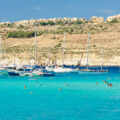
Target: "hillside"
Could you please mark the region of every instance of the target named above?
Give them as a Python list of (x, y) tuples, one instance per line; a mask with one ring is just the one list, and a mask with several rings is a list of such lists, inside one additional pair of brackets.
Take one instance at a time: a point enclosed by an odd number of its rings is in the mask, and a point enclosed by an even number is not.
[[(62, 64), (62, 56), (63, 48), (65, 48), (65, 64), (77, 64), (80, 60), (82, 65), (86, 65), (86, 57), (87, 41), (88, 37), (87, 33), (90, 32), (90, 45), (89, 64), (92, 65), (100, 65), (101, 63), (101, 49), (103, 49), (103, 59), (102, 61), (104, 65), (120, 65), (120, 19), (119, 15), (111, 17), (108, 17), (106, 21), (104, 21), (104, 18), (100, 17), (93, 17), (88, 20), (81, 18), (80, 19), (76, 18), (52, 19), (28, 20), (15, 22), (13, 23), (8, 22), (4, 23), (0, 23), (0, 34), (2, 37), (2, 46), (3, 50), (2, 61), (4, 63), (30, 63), (30, 59), (34, 58), (33, 51), (33, 49), (36, 49), (36, 63), (39, 64), (47, 63), (49, 57), (51, 65), (53, 63)], [(36, 30), (37, 35), (36, 40), (36, 48), (34, 48), (34, 36)], [(66, 35), (66, 40), (64, 44), (64, 41), (64, 32)], [(48, 52), (50, 53), (48, 56)]]

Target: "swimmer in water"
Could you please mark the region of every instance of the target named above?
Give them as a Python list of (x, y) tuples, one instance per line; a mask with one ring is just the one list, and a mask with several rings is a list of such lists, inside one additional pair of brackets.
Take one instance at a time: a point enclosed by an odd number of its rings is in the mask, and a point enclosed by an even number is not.
[(106, 81), (104, 80), (105, 85), (106, 83)]
[(112, 87), (112, 84), (111, 83), (107, 86)]
[(31, 91), (30, 94), (33, 94)]
[(24, 89), (26, 89), (26, 85), (24, 85)]
[(98, 85), (98, 82), (95, 83)]
[(68, 86), (67, 82), (65, 85), (66, 86)]
[(61, 91), (62, 91), (62, 88), (58, 89)]
[(107, 82), (105, 83), (109, 85), (109, 83)]

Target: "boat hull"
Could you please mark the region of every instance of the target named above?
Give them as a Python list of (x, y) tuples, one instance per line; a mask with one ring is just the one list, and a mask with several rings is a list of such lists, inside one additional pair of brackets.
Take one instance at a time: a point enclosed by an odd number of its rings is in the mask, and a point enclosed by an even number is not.
[(8, 75), (13, 76), (19, 76), (19, 73), (12, 72), (8, 72)]

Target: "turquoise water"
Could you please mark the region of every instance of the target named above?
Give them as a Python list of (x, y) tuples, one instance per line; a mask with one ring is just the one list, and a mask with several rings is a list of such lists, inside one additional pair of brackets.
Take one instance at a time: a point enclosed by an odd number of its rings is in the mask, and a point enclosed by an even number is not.
[[(120, 112), (120, 72), (118, 72), (118, 71), (114, 70), (107, 74), (99, 74), (83, 75), (75, 73), (58, 75), (54, 77), (44, 77), (36, 78), (36, 80), (31, 80), (31, 78), (25, 77), (1, 77), (0, 80), (0, 120), (119, 120)], [(112, 83), (114, 87), (109, 87), (101, 80), (105, 80)], [(24, 85), (26, 85), (27, 89), (24, 89)], [(98, 85), (95, 83), (98, 82)], [(62, 88), (61, 92), (60, 88)]]

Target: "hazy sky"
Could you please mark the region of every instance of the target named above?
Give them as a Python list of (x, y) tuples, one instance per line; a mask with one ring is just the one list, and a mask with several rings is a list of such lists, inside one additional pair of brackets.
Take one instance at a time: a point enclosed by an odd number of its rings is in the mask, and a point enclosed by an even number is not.
[(92, 16), (102, 16), (106, 18), (108, 16), (115, 15), (120, 13), (120, 0), (0, 0), (0, 21), (17, 21), (26, 19), (30, 19), (47, 18), (55, 18), (72, 17), (76, 17), (80, 18), (84, 17), (84, 18), (88, 19)]

